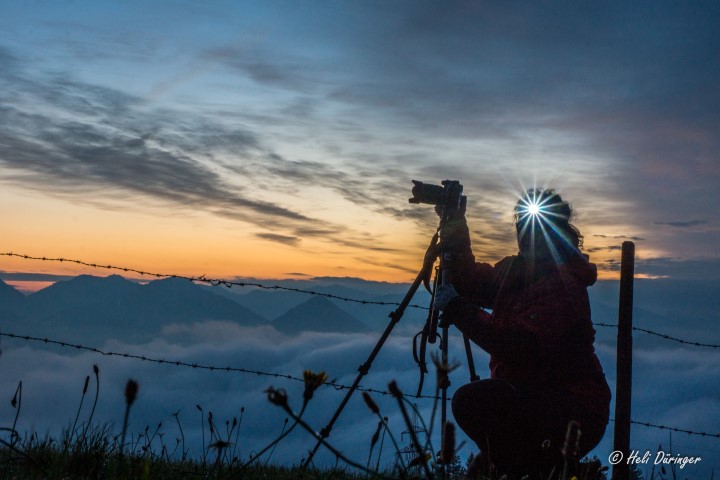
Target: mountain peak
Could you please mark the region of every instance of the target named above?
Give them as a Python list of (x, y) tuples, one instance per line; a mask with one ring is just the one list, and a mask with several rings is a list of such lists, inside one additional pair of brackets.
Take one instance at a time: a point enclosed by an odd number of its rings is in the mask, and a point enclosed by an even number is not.
[(305, 302), (293, 308), (273, 321), (272, 325), (279, 331), (290, 334), (299, 333), (303, 331), (360, 333), (370, 331), (366, 325), (325, 298), (320, 296), (314, 296)]

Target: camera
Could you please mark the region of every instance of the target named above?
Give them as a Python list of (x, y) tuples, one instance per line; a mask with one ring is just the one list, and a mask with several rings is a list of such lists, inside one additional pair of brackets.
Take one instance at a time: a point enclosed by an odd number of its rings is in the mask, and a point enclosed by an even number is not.
[(443, 209), (461, 210), (464, 206), (466, 201), (466, 197), (462, 195), (463, 187), (458, 180), (445, 180), (441, 182), (441, 186), (424, 183), (416, 180), (412, 180), (414, 185), (411, 192), (413, 197), (409, 199), (409, 203), (434, 205)]

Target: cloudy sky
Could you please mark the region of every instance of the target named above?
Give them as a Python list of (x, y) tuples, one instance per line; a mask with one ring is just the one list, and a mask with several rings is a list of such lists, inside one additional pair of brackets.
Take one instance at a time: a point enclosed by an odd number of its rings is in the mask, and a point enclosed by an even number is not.
[[(636, 241), (639, 277), (720, 280), (719, 219), (720, 185), (720, 4), (712, 2), (445, 2), (415, 1), (311, 2), (307, 1), (123, 2), (3, 2), (0, 16), (0, 251), (70, 258), (178, 274), (275, 279), (325, 275), (396, 281), (413, 279), (437, 220), (429, 207), (408, 205), (412, 178), (435, 183), (450, 177), (464, 184), (476, 256), (492, 262), (515, 252), (511, 211), (520, 190), (535, 185), (555, 188), (576, 207), (576, 224), (585, 236), (585, 250), (599, 266), (602, 278), (617, 278), (619, 246), (624, 240)], [(706, 388), (718, 379), (709, 354), (670, 349), (664, 358), (650, 350), (638, 354), (646, 376), (656, 378), (652, 365), (661, 365), (686, 394), (666, 401), (650, 418), (693, 429), (703, 427), (698, 410), (720, 419), (717, 395)], [(0, 273), (28, 291), (61, 277), (85, 272), (77, 266), (29, 262), (0, 256)], [(26, 364), (26, 384), (47, 382), (40, 365), (56, 357), (18, 349), (12, 365)], [(279, 369), (311, 360), (292, 349), (287, 359), (274, 350), (260, 356)], [(74, 357), (67, 365), (82, 380), (94, 359)], [(151, 346), (164, 355), (179, 354), (173, 341)], [(656, 391), (651, 384), (639, 394), (649, 409), (653, 405)], [(128, 371), (112, 365), (104, 367), (120, 385)], [(246, 388), (224, 384), (212, 387), (221, 393)], [(390, 368), (379, 377), (380, 387), (397, 373)], [(187, 415), (201, 399), (183, 403)], [(168, 378), (150, 372), (143, 382), (151, 381)], [(318, 358), (332, 363), (335, 350)], [(364, 353), (374, 338), (356, 347)], [(612, 348), (601, 352), (611, 362)]]
[[(348, 275), (396, 281), (411, 279), (436, 220), (427, 207), (407, 205), (412, 178), (435, 183), (446, 178), (461, 179), (469, 200), (476, 253), (491, 261), (514, 252), (511, 211), (520, 189), (535, 185), (555, 187), (574, 205), (586, 245), (605, 277), (614, 275), (618, 244), (628, 238), (638, 242), (639, 274), (661, 276), (704, 274), (717, 277), (718, 252), (719, 105), (718, 4), (653, 2), (554, 3), (536, 2), (211, 2), (123, 2), (119, 4), (68, 1), (5, 3), (0, 16), (0, 169), (3, 251), (70, 257), (185, 273), (279, 278), (299, 274)], [(33, 266), (2, 258), (0, 270), (64, 273), (58, 266)]]

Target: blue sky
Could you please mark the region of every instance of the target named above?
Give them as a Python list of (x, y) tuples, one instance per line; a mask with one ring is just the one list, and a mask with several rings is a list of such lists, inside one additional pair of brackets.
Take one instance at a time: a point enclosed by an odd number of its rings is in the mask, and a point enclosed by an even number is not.
[[(585, 236), (585, 248), (605, 278), (617, 278), (620, 243), (628, 239), (637, 243), (637, 275), (672, 280), (719, 281), (720, 125), (720, 5), (716, 2), (409, 2), (246, 1), (232, 2), (7, 2), (0, 5), (0, 239), (0, 250), (70, 258), (180, 274), (274, 279), (310, 276), (353, 276), (376, 280), (407, 281), (413, 277), (437, 220), (430, 208), (407, 205), (412, 180), (459, 179), (465, 186), (475, 255), (492, 262), (515, 252), (511, 211), (520, 189), (534, 185), (554, 187), (576, 207), (575, 223)], [(34, 264), (2, 257), (0, 271), (5, 276), (42, 275), (45, 280), (86, 272), (69, 266)], [(706, 386), (717, 383), (716, 371), (682, 351), (682, 366), (702, 374)], [(717, 394), (693, 384), (695, 410), (717, 411)], [(641, 356), (645, 368), (659, 360), (650, 352)], [(716, 326), (704, 318), (701, 327), (717, 332)]]

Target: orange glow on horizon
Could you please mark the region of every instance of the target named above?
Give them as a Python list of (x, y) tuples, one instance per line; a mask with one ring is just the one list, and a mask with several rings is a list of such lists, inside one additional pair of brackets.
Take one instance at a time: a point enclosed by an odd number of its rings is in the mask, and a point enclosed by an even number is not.
[[(368, 231), (378, 232), (371, 236), (356, 231), (328, 238), (320, 236), (292, 239), (287, 244), (274, 242), (262, 237), (265, 232), (258, 225), (198, 212), (179, 211), (170, 215), (156, 206), (133, 206), (126, 209), (105, 209), (93, 204), (77, 204), (62, 200), (51, 201), (40, 195), (31, 195), (10, 189), (2, 192), (0, 199), (8, 207), (4, 227), (0, 233), (3, 239), (2, 251), (13, 251), (34, 256), (59, 257), (162, 274), (223, 279), (250, 278), (268, 281), (302, 277), (351, 277), (396, 283), (410, 283), (420, 268), (426, 247), (434, 228), (431, 224), (421, 230), (415, 222), (392, 219), (363, 211), (348, 212), (347, 224), (367, 224)], [(599, 279), (618, 279), (619, 272), (603, 267), (619, 260), (620, 237), (607, 233), (625, 230), (621, 225), (590, 226), (578, 225), (586, 237), (585, 251), (592, 251), (590, 260), (599, 265)], [(119, 270), (96, 269), (68, 263), (31, 261), (0, 256), (0, 271), (73, 276), (84, 274), (103, 276), (113, 274), (136, 276)], [(478, 261), (494, 263), (516, 252), (512, 225), (509, 221), (473, 235), (474, 251)], [(27, 291), (45, 287), (49, 283), (24, 281), (17, 284)], [(470, 213), (467, 221), (472, 226), (481, 224), (482, 220)], [(658, 256), (663, 253), (642, 251), (647, 257)]]

